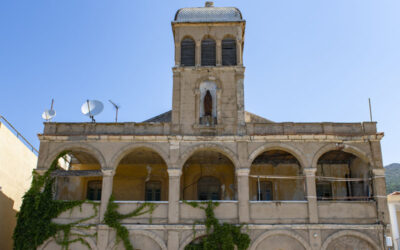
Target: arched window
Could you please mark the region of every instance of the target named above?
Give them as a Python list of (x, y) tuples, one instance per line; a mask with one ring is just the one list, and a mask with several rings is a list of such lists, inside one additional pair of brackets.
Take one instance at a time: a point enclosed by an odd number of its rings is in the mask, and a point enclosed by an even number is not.
[(181, 66), (194, 66), (195, 64), (195, 43), (192, 39), (188, 38), (185, 39), (181, 41)]
[(216, 64), (216, 44), (214, 40), (212, 39), (206, 39), (202, 41), (201, 46), (201, 65), (204, 66), (215, 66)]
[(198, 194), (198, 200), (220, 200), (221, 194), (221, 185), (219, 180), (215, 177), (208, 176), (206, 177), (201, 177), (198, 182), (197, 184)]
[(230, 66), (231, 65), (237, 65), (236, 52), (236, 41), (233, 39), (224, 39), (222, 42), (222, 65)]

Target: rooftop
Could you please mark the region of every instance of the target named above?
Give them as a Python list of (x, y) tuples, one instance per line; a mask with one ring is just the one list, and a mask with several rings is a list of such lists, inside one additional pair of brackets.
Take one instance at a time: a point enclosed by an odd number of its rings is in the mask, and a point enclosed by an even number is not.
[(213, 2), (206, 2), (205, 7), (185, 8), (179, 9), (176, 13), (174, 21), (176, 23), (184, 23), (215, 22), (238, 22), (243, 21), (241, 12), (237, 8), (233, 7), (214, 7)]

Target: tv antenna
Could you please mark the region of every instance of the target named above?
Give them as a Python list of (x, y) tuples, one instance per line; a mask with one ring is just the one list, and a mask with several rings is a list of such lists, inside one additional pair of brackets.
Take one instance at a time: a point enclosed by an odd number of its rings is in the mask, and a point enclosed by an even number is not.
[(47, 122), (51, 121), (51, 119), (55, 117), (56, 113), (54, 109), (53, 110), (54, 99), (52, 99), (51, 106), (50, 110), (48, 110), (46, 109), (42, 114), (42, 118)]
[(113, 105), (116, 110), (116, 115), (115, 120), (116, 124), (118, 120), (118, 111), (120, 107), (120, 106), (114, 103), (113, 101), (109, 100), (109, 102)]
[(102, 112), (104, 107), (102, 102), (101, 102), (97, 100), (87, 100), (86, 102), (82, 104), (81, 109), (82, 114), (83, 114), (90, 117), (91, 118), (93, 123), (95, 122), (94, 116), (95, 116), (101, 113)]

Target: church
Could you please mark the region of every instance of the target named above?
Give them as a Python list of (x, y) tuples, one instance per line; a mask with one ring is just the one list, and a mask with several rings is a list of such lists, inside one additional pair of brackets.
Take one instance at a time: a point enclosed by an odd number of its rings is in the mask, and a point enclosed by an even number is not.
[[(151, 249), (173, 250), (196, 249), (210, 232), (202, 222), (206, 218), (205, 211), (193, 205), (215, 201), (214, 216), (221, 224), (242, 225), (241, 231), (249, 236), (250, 242), (247, 249), (256, 250), (360, 249), (369, 250), (387, 249), (386, 237), (390, 235), (384, 172), (380, 141), (384, 134), (377, 131), (376, 122), (344, 123), (312, 123), (274, 122), (246, 111), (244, 104), (244, 75), (243, 52), (246, 22), (239, 9), (232, 7), (215, 7), (212, 2), (206, 2), (204, 7), (178, 9), (171, 23), (175, 48), (175, 64), (172, 68), (172, 110), (142, 122), (98, 123), (46, 123), (40, 138), (40, 150), (36, 172), (44, 174), (61, 152), (69, 152), (56, 174), (54, 198), (60, 200), (89, 200), (93, 201), (63, 213), (52, 221), (62, 224), (80, 220), (93, 214), (93, 202), (98, 204), (98, 212), (87, 223), (89, 227), (72, 230), (78, 234), (87, 234), (84, 245), (81, 241), (72, 242), (70, 249), (125, 249), (115, 230), (104, 222), (109, 202), (117, 204), (119, 213), (126, 214), (145, 204), (152, 204), (151, 212), (121, 219), (121, 225), (128, 230), (130, 243), (134, 249), (146, 250)], [(50, 237), (38, 249), (61, 249), (56, 240)]]

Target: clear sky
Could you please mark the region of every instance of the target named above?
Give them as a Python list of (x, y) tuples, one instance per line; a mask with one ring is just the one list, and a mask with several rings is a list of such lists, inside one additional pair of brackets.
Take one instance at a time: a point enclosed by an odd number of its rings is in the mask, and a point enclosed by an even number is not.
[[(107, 100), (111, 99), (121, 105), (120, 121), (141, 121), (171, 109), (172, 93), (173, 39), (170, 24), (178, 8), (204, 6), (204, 1), (190, 0), (144, 0), (140, 1), (128, 0), (109, 1), (103, 0), (44, 0), (40, 1), (21, 0), (0, 2), (0, 112), (35, 145), (40, 146), (36, 135), (44, 129), (40, 113), (50, 107), (51, 99), (55, 98), (56, 122), (86, 122), (90, 120), (80, 113), (80, 106), (87, 99), (97, 99), (105, 102), (105, 111), (96, 118), (100, 122), (111, 122), (114, 118), (114, 110)], [(369, 120), (368, 97), (372, 99), (374, 120), (378, 121), (378, 130), (386, 133), (382, 142), (384, 164), (399, 162), (400, 120), (400, 0), (337, 0), (333, 1), (309, 0), (255, 0), (239, 1), (217, 0), (214, 6), (237, 6), (247, 21), (244, 52), (244, 63), (246, 67), (245, 86), (245, 109), (277, 122), (289, 121), (298, 122), (360, 122)]]

